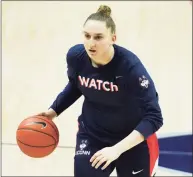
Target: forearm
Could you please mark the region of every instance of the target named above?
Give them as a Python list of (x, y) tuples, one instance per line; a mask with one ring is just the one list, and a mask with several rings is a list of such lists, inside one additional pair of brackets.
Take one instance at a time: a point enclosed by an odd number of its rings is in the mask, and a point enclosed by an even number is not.
[(159, 130), (159, 129), (163, 124), (163, 118), (162, 116), (160, 107), (157, 101), (156, 100), (152, 100), (148, 102), (144, 105), (144, 109), (145, 111), (143, 117), (143, 118), (140, 123), (139, 123), (135, 129), (137, 131), (141, 133), (144, 137), (146, 139), (153, 134)]
[(56, 112), (57, 116), (59, 115), (66, 109), (70, 106), (82, 95), (81, 93), (76, 86), (74, 86), (70, 81), (68, 84), (62, 92), (58, 95), (56, 99), (50, 107), (50, 109), (54, 110)]
[(144, 141), (144, 138), (142, 134), (135, 130), (133, 130), (130, 134), (118, 143), (115, 145), (114, 145), (118, 150), (120, 153), (121, 154), (128, 150)]

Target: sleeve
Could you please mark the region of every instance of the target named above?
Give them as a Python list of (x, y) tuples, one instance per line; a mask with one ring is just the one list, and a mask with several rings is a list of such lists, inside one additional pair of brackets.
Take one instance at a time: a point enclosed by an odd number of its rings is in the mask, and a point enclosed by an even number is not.
[(134, 95), (137, 100), (138, 104), (139, 104), (143, 111), (142, 119), (139, 123), (135, 129), (136, 130), (141, 133), (144, 137), (146, 139), (151, 135), (155, 133), (163, 124), (163, 119), (160, 106), (158, 100), (158, 95), (155, 88), (154, 83), (150, 76), (141, 62), (137, 64), (131, 69), (129, 77), (129, 82), (131, 86), (131, 91)]
[(76, 56), (74, 52), (70, 49), (67, 54), (67, 58), (66, 56), (67, 62), (67, 73), (69, 81), (65, 88), (59, 93), (55, 100), (50, 107), (51, 108), (57, 113), (57, 117), (58, 116), (65, 110), (75, 102), (82, 94), (78, 88), (77, 85), (77, 69), (78, 63), (76, 63)]

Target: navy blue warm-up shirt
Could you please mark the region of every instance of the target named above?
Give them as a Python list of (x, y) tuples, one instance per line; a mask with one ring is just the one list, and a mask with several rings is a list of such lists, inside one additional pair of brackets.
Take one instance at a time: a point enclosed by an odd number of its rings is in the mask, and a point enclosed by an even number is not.
[(113, 59), (107, 64), (97, 68), (92, 66), (91, 61), (82, 43), (74, 46), (68, 51), (67, 56), (68, 74), (69, 82), (65, 88), (57, 97), (51, 106), (52, 109), (59, 115), (70, 106), (82, 95), (85, 97), (81, 114), (78, 119), (80, 125), (84, 127), (87, 132), (90, 136), (105, 142), (111, 142), (120, 140), (128, 135), (135, 129), (141, 133), (145, 138), (145, 139), (157, 131), (163, 125), (163, 120), (161, 110), (158, 101), (158, 96), (153, 81), (138, 57), (130, 51), (117, 45), (114, 45), (115, 53)]

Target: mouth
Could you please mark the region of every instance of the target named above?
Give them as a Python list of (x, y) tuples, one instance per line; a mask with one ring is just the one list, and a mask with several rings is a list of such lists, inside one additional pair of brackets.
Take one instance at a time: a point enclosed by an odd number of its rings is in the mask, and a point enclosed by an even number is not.
[(89, 53), (93, 55), (94, 54), (96, 54), (96, 50), (90, 49), (89, 48)]

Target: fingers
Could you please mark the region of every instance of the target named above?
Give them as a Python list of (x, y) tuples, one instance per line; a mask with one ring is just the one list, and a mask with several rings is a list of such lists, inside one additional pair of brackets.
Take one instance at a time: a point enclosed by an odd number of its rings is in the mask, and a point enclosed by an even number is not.
[(103, 170), (107, 168), (111, 162), (109, 159), (101, 169)]
[(101, 155), (97, 157), (96, 157), (92, 164), (92, 167), (95, 167), (97, 169), (105, 162), (106, 162), (102, 168), (101, 169), (103, 170), (108, 167), (111, 162), (110, 160), (106, 160), (108, 159), (106, 158)]
[(33, 116), (45, 116), (46, 115), (45, 112), (40, 112), (42, 113), (39, 113)]
[(104, 166), (100, 169), (102, 170), (106, 169), (110, 164), (112, 162), (113, 156), (111, 158), (110, 156), (107, 150), (108, 149), (103, 149), (97, 152), (92, 156), (90, 160), (92, 167), (95, 167), (96, 169), (100, 167), (102, 165)]
[(46, 112), (42, 112), (42, 113), (37, 114), (37, 116), (43, 116), (47, 118), (49, 118), (49, 116)]
[(104, 157), (100, 159), (100, 162), (99, 160), (95, 167), (97, 169), (99, 169), (97, 168), (103, 164), (103, 163), (107, 161), (107, 158)]
[(55, 116), (53, 116), (46, 112), (42, 112), (37, 114), (31, 116), (31, 117), (38, 116), (42, 116), (48, 119), (49, 120), (53, 120)]
[(100, 154), (101, 156), (101, 152), (99, 151), (97, 152), (91, 157), (90, 162), (93, 162)]
[(47, 116), (47, 113), (44, 112), (40, 114), (43, 116)]
[(104, 156), (100, 155), (94, 159), (92, 163), (92, 167), (94, 167), (103, 157)]

